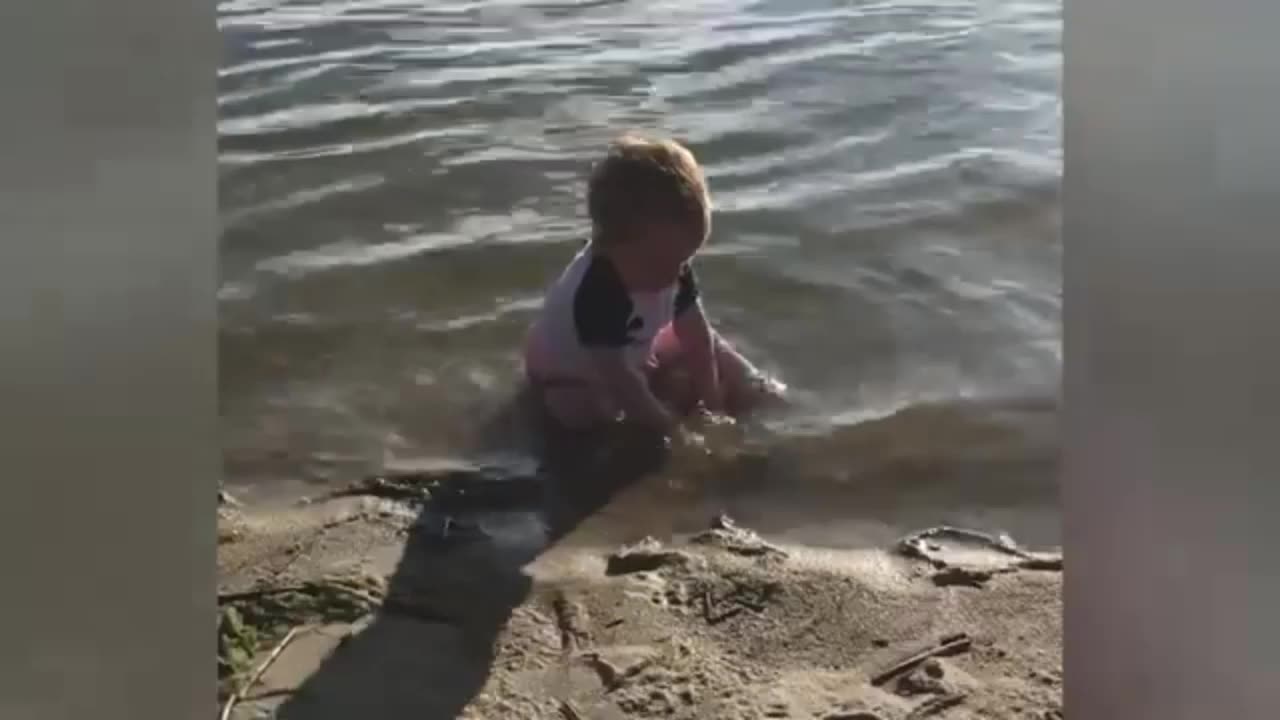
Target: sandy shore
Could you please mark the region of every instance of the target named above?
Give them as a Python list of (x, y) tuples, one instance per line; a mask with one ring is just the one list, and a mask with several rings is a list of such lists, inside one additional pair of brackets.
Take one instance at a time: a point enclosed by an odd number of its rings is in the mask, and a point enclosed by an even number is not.
[(445, 719), (814, 718), (853, 720), (924, 718), (1061, 718), (1061, 561), (956, 532), (941, 532), (890, 548), (853, 552), (771, 545), (726, 519), (714, 519), (704, 533), (662, 544), (651, 540), (626, 548), (593, 548), (564, 533), (546, 550), (519, 533), (486, 533), (428, 510), (412, 493), (379, 492), (376, 488), (267, 514), (223, 504), (219, 516), (221, 713), (237, 689), (229, 717), (298, 720), (362, 717), (423, 720)]

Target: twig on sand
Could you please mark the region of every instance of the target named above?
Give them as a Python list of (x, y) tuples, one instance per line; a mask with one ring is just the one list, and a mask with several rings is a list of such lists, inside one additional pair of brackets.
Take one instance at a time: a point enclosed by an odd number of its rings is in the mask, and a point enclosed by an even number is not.
[(1028, 570), (1051, 571), (1063, 571), (1063, 559), (1061, 555), (1054, 556), (1050, 555), (1045, 556), (1033, 556), (1025, 558), (1018, 563), (1019, 568)]
[[(715, 625), (748, 610), (759, 614), (765, 611), (769, 602), (779, 589), (775, 585), (771, 584), (757, 590), (757, 597), (749, 597), (753, 589), (737, 581), (733, 581), (734, 588), (727, 594), (716, 600), (711, 589), (705, 589), (702, 594), (704, 619), (710, 625)], [(728, 609), (717, 615), (714, 608), (718, 605), (729, 605)]]
[(240, 592), (228, 593), (220, 593), (216, 599), (219, 604), (251, 599), (280, 594), (291, 593), (303, 593), (307, 592), (309, 588), (305, 586), (283, 586), (271, 588), (262, 588)]
[(576, 709), (572, 703), (566, 700), (561, 700), (559, 709), (561, 716), (566, 720), (583, 720), (581, 715)]
[(903, 659), (876, 675), (871, 680), (872, 685), (880, 686), (897, 676), (914, 668), (930, 658), (951, 655), (966, 651), (971, 647), (972, 641), (968, 635), (960, 634), (946, 638), (938, 645), (916, 653)]
[(278, 688), (280, 689), (269, 690), (256, 694), (251, 697), (246, 696), (241, 700), (248, 700), (257, 701), (270, 699), (278, 697), (288, 697), (297, 694), (297, 688)]
[(259, 589), (233, 593), (219, 594), (217, 600), (219, 604), (288, 593), (307, 594), (322, 591), (330, 590), (364, 602), (374, 606), (381, 604), (379, 599), (365, 592), (336, 583), (312, 583), (314, 584), (286, 586)]
[(302, 632), (311, 629), (295, 627), (290, 630), (277, 644), (244, 684), (229, 696), (224, 705), (219, 720), (229, 720), (235, 706), (257, 683), (270, 666), (276, 661), (288, 644)]
[(964, 693), (956, 693), (932, 698), (911, 711), (907, 716), (907, 720), (917, 720), (935, 715), (964, 702), (968, 696)]
[(982, 588), (995, 575), (997, 571), (954, 566), (950, 566), (938, 570), (931, 575), (931, 580), (933, 584), (940, 587), (959, 586), (974, 588)]
[(718, 615), (715, 614), (714, 607), (715, 602), (711, 590), (705, 590), (703, 596), (703, 613), (705, 621), (710, 625), (716, 625), (737, 615), (745, 611), (747, 608), (740, 604), (736, 604), (732, 607)]

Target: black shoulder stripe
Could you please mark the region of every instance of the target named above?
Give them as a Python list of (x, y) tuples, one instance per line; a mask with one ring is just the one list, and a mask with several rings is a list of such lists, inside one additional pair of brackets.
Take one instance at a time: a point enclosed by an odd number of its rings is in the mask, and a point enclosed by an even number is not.
[(632, 301), (616, 270), (606, 258), (591, 258), (573, 298), (573, 314), (575, 327), (580, 343), (585, 346), (608, 347), (624, 347), (630, 343), (630, 322), (634, 308)]

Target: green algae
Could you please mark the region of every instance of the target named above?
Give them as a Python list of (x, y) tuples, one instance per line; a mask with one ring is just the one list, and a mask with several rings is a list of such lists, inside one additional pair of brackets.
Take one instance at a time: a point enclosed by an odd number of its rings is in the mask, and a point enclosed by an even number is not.
[(381, 580), (369, 577), (347, 577), (343, 578), (326, 578), (289, 586), (261, 587), (250, 591), (224, 594), (219, 596), (218, 647), (218, 679), (220, 696), (225, 698), (251, 670), (255, 658), (281, 641), (291, 629), (311, 625), (354, 622), (372, 613), (381, 605), (383, 592)]

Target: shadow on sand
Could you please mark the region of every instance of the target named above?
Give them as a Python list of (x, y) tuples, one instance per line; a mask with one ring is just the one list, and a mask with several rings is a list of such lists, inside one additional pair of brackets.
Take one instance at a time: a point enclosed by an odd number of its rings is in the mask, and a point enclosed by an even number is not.
[[(384, 600), (364, 627), (331, 652), (333, 637), (303, 654), (319, 665), (294, 670), (291, 677), (306, 679), (277, 686), (291, 691), (275, 715), (284, 720), (324, 720), (368, 716), (388, 720), (451, 720), (474, 701), (495, 671), (515, 669), (494, 667), (509, 624), (524, 622), (515, 609), (533, 596), (535, 587), (526, 567), (554, 546), (607, 536), (605, 544), (700, 530), (711, 515), (724, 512), (762, 534), (833, 547), (883, 547), (899, 538), (903, 529), (949, 525), (984, 528), (995, 522), (1020, 538), (1046, 523), (1029, 509), (1052, 505), (1056, 444), (1036, 420), (1057, 410), (1053, 403), (955, 404), (914, 408), (810, 438), (802, 437), (718, 460), (702, 472), (667, 454), (654, 439), (609, 432), (586, 437), (536, 432), (534, 438), (520, 438), (529, 428), (545, 428), (531, 413), (527, 397), (511, 405), (494, 424), (501, 449), (514, 437), (540, 460), (539, 471), (511, 481), (460, 472), (458, 509), (446, 508), (451, 492), (439, 493), (420, 512), (399, 556), (380, 563), (388, 574)], [(442, 537), (442, 512), (458, 519), (450, 541)], [(689, 479), (689, 489), (671, 490), (659, 479)], [(537, 519), (512, 529), (494, 517)], [(998, 517), (991, 508), (998, 499), (1012, 508)], [(480, 518), (479, 533), (467, 520)], [(1012, 522), (1026, 515), (1026, 528)], [(513, 716), (499, 709), (492, 717)]]
[[(541, 543), (500, 543), (480, 533), (449, 542), (442, 538), (439, 510), (428, 506), (422, 512), (387, 585), (385, 600), (364, 629), (350, 636), (280, 707), (276, 716), (282, 720), (331, 720), (370, 716), (382, 720), (448, 720), (457, 717), (486, 684), (497, 650), (495, 646), (514, 609), (529, 596), (533, 583), (522, 569), (612, 499), (621, 490), (656, 470), (663, 462), (662, 446), (651, 438), (608, 436), (571, 436), (541, 432), (536, 447), (541, 462), (538, 477), (521, 479), (540, 487), (530, 499), (527, 486), (516, 491), (531, 502), (523, 507), (540, 516), (546, 531)], [(528, 403), (519, 402), (514, 413), (529, 423)]]

